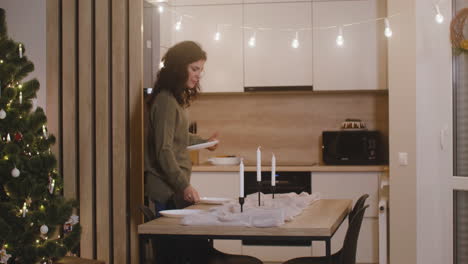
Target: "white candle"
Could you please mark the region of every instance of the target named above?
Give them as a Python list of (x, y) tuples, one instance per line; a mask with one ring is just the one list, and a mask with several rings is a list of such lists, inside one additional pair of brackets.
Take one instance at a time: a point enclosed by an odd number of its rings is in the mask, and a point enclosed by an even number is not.
[(10, 142), (11, 141), (10, 134), (8, 133), (6, 138), (7, 142)]
[(22, 104), (22, 92), (20, 92), (19, 95), (19, 104)]
[(244, 197), (244, 168), (243, 159), (241, 159), (240, 166), (239, 176), (240, 178), (240, 196), (238, 197)]
[(261, 156), (260, 145), (257, 149), (257, 182), (260, 182), (261, 180)]
[(23, 57), (22, 44), (19, 44), (19, 57), (22, 58)]
[(274, 153), (272, 157), (271, 172), (271, 186), (275, 186), (276, 184), (275, 173), (276, 175), (276, 161)]

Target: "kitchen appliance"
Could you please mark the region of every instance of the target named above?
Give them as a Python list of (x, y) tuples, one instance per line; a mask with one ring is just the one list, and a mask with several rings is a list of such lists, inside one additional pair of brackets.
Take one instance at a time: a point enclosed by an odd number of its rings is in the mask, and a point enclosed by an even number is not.
[(324, 163), (328, 165), (373, 165), (384, 164), (385, 162), (383, 147), (380, 131), (356, 130), (342, 130), (338, 131), (322, 131), (322, 151)]
[[(275, 193), (287, 193), (294, 192), (298, 194), (304, 192), (311, 193), (311, 172), (309, 171), (296, 172), (286, 171), (287, 172), (278, 171), (275, 176), (276, 182)], [(296, 241), (270, 240), (256, 239), (254, 240), (250, 239), (248, 240), (242, 240), (242, 245), (253, 245), (257, 246), (261, 245), (274, 246), (311, 246), (311, 241), (304, 241), (300, 240)], [(244, 185), (245, 195), (256, 193), (257, 189), (256, 171), (247, 171), (244, 175)], [(265, 194), (272, 194), (271, 183), (271, 171), (262, 171), (261, 192)]]

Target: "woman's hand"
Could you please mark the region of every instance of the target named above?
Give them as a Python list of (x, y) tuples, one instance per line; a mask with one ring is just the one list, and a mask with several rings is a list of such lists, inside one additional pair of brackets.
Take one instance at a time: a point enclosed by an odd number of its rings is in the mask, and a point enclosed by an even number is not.
[[(219, 134), (220, 133), (216, 132), (208, 139), (208, 142), (211, 141), (217, 140)], [(211, 147), (207, 148), (208, 150), (213, 151), (217, 149), (218, 145), (217, 143), (216, 145), (215, 145)]]
[(200, 198), (198, 193), (197, 190), (190, 185), (189, 186), (185, 188), (183, 193), (184, 195), (184, 200), (191, 203), (196, 203), (200, 201)]

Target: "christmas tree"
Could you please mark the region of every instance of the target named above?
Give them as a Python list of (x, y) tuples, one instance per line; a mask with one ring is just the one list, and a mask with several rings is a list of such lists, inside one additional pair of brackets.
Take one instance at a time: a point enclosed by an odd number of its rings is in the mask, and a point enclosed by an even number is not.
[(8, 37), (6, 24), (5, 11), (0, 8), (0, 263), (19, 263), (23, 264), (32, 263), (50, 263), (64, 256), (69, 252), (75, 250), (79, 241), (81, 228), (77, 222), (77, 216), (72, 215), (77, 202), (64, 199), (61, 193), (63, 184), (62, 179), (57, 170), (57, 161), (50, 149), (51, 145), (55, 143), (55, 137), (47, 132), (47, 119), (43, 110), (39, 107), (33, 111), (32, 99), (36, 97), (39, 86), (39, 82), (35, 79), (24, 82), (21, 80), (34, 70), (34, 66), (25, 55), (25, 48), (23, 44), (15, 42)]

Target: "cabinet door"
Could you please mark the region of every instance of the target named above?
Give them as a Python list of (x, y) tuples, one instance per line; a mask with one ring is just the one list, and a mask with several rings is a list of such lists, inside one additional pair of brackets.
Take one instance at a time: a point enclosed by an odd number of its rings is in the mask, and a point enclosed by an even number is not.
[[(320, 192), (323, 199), (353, 199), (353, 204), (362, 195), (366, 193), (370, 195), (365, 204), (370, 205), (365, 214), (359, 237), (357, 252), (357, 263), (378, 263), (378, 219), (379, 179), (381, 173), (377, 172), (313, 172), (311, 183), (313, 192)], [(332, 238), (332, 253), (337, 251), (342, 247), (346, 231), (348, 227), (348, 219), (346, 219)], [(312, 249), (314, 256), (324, 255), (325, 251), (323, 242), (313, 242)]]
[[(205, 65), (205, 74), (201, 81), (201, 88), (202, 92), (243, 92), (243, 86), (242, 45), (242, 5), (232, 5), (185, 6), (173, 7), (175, 24), (182, 17), (181, 30), (175, 31), (173, 25), (174, 37), (175, 43), (186, 40), (190, 40), (198, 42), (207, 53), (207, 61)], [(215, 40), (215, 35), (217, 31), (221, 34), (219, 40)]]
[[(244, 4), (244, 51), (245, 87), (278, 86), (308, 86), (312, 85), (312, 9), (311, 2), (297, 2), (291, 3)], [(292, 48), (292, 42), (295, 37), (297, 31), (298, 35), (299, 46), (296, 48)], [(249, 39), (255, 35), (255, 46), (249, 46)]]
[(343, 27), (344, 46), (338, 47), (336, 43), (338, 28), (325, 29), (322, 27), (339, 26), (374, 19), (385, 16), (385, 1), (360, 0), (358, 1), (333, 1), (313, 2), (313, 23), (314, 27), (313, 36), (313, 68), (314, 90), (360, 90), (387, 89), (387, 79), (386, 56), (387, 52), (386, 39), (384, 35), (384, 24), (382, 20)]
[(239, 174), (236, 172), (192, 172), (190, 181), (192, 186), (197, 190), (200, 196), (213, 197), (218, 197), (231, 198), (238, 199), (240, 190), (239, 183)]
[[(378, 263), (378, 251), (379, 247), (378, 232), (378, 220), (374, 218), (364, 218), (359, 235), (356, 259), (356, 263)], [(346, 219), (334, 235), (331, 242), (332, 253), (336, 252), (342, 248), (346, 232), (348, 228), (348, 220)], [(313, 241), (312, 244), (312, 256), (325, 256), (325, 242)]]
[(323, 199), (352, 199), (354, 203), (360, 196), (367, 193), (370, 197), (365, 202), (371, 206), (366, 210), (365, 217), (378, 217), (379, 185), (379, 177), (380, 173), (376, 172), (313, 172), (311, 182), (312, 188), (312, 192), (320, 192)]
[(219, 5), (234, 4), (242, 4), (243, 2), (243, 0), (173, 0), (171, 4), (174, 6), (193, 5), (211, 5), (215, 4)]
[[(199, 193), (201, 197), (220, 197), (238, 199), (239, 195), (239, 174), (235, 172), (192, 172), (190, 183)], [(223, 252), (233, 254), (242, 254), (242, 245), (241, 240), (214, 240), (214, 247)]]

